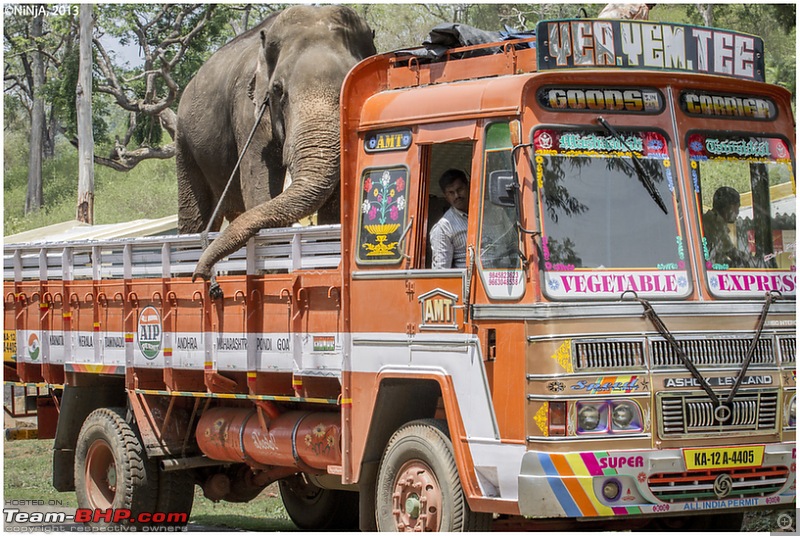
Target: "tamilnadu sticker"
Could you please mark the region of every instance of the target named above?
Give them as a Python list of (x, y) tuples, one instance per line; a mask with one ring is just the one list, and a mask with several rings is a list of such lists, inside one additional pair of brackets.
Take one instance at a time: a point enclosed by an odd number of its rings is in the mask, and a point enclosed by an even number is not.
[(764, 451), (764, 445), (761, 446), (734, 447), (703, 449), (684, 449), (683, 453), (687, 471), (688, 470), (728, 468), (762, 466)]
[(30, 333), (28, 340), (28, 354), (32, 362), (38, 360), (40, 353), (40, 343), (38, 337), (35, 333)]
[(145, 358), (149, 360), (155, 359), (161, 350), (162, 344), (162, 330), (160, 314), (157, 309), (152, 306), (146, 306), (139, 315), (138, 342), (139, 348)]

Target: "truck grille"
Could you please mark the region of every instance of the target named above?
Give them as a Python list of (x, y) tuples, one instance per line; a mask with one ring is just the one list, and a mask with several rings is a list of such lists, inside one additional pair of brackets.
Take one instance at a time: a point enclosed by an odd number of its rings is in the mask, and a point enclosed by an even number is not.
[[(708, 366), (741, 366), (747, 353), (751, 340), (746, 338), (724, 338), (720, 339), (677, 339), (678, 344), (692, 363), (699, 367)], [(674, 350), (667, 341), (662, 339), (651, 341), (651, 352), (654, 366), (658, 367), (677, 366), (684, 366)], [(775, 356), (772, 339), (762, 338), (758, 342), (750, 365), (775, 365)]]
[(643, 342), (639, 340), (604, 340), (600, 341), (591, 340), (587, 341), (577, 341), (573, 343), (576, 360), (576, 368), (580, 370), (597, 368), (607, 370), (613, 368), (632, 368), (644, 366), (644, 359)]
[(796, 353), (797, 341), (795, 337), (782, 337), (778, 339), (782, 365), (794, 365), (796, 362)]
[(777, 428), (778, 393), (771, 390), (763, 392), (740, 392), (731, 404), (731, 417), (726, 423), (718, 423), (714, 417), (714, 403), (704, 394), (670, 394), (662, 397), (660, 401), (662, 436), (666, 438), (683, 436), (693, 434), (723, 434), (731, 432), (772, 432)]
[(707, 499), (715, 501), (714, 485), (715, 479), (721, 474), (727, 474), (733, 479), (733, 487), (731, 492), (725, 499), (735, 498), (758, 497), (768, 496), (777, 493), (786, 483), (789, 471), (786, 467), (778, 466), (773, 467), (751, 468), (721, 469), (694, 471), (679, 473), (664, 473), (651, 475), (648, 480), (649, 488), (653, 495), (661, 501), (670, 503), (674, 502), (695, 501)]

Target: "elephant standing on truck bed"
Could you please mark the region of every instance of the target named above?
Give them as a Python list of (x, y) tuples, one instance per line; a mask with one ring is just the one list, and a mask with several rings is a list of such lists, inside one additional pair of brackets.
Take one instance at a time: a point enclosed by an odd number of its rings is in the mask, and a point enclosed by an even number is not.
[[(319, 210), (319, 223), (338, 222), (339, 152), (339, 95), (345, 75), (359, 61), (375, 53), (372, 30), (352, 9), (342, 6), (294, 6), (271, 16), (258, 26), (236, 38), (212, 55), (185, 89), (178, 108), (178, 125), (176, 142), (180, 233), (198, 233), (206, 228), (257, 118), (261, 105), (267, 100), (268, 108), (255, 132), (212, 229), (218, 230), (225, 216), (231, 223), (203, 254), (193, 276), (209, 279), (215, 262), (241, 247), (262, 228), (286, 226)], [(283, 192), (287, 168), (293, 178), (292, 184)]]

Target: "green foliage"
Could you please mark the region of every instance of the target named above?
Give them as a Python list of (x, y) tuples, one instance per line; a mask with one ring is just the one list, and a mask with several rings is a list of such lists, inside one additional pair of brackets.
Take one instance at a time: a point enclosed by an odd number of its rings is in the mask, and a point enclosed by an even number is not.
[[(24, 135), (7, 135), (4, 151), (4, 236), (31, 229), (75, 219), (77, 194), (77, 179), (78, 159), (77, 152), (63, 138), (58, 144), (55, 158), (43, 161), (43, 180), (45, 209), (25, 216), (23, 211), (27, 182), (27, 147)], [(142, 163), (130, 172), (119, 172), (100, 166), (95, 166), (95, 224), (115, 223), (145, 218), (158, 218), (177, 213), (177, 184), (174, 160), (150, 160)]]

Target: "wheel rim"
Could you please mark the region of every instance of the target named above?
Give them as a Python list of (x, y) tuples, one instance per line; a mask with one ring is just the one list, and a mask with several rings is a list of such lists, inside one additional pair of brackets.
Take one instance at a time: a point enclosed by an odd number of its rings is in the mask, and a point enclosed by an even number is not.
[(87, 452), (85, 472), (86, 494), (92, 508), (107, 509), (113, 504), (117, 486), (117, 468), (111, 447), (101, 438), (92, 443)]
[(392, 511), (397, 530), (402, 531), (438, 531), (440, 527), (440, 516), (442, 500), (442, 491), (435, 474), (427, 464), (419, 460), (412, 460), (407, 462), (400, 468), (394, 481), (392, 500)]

